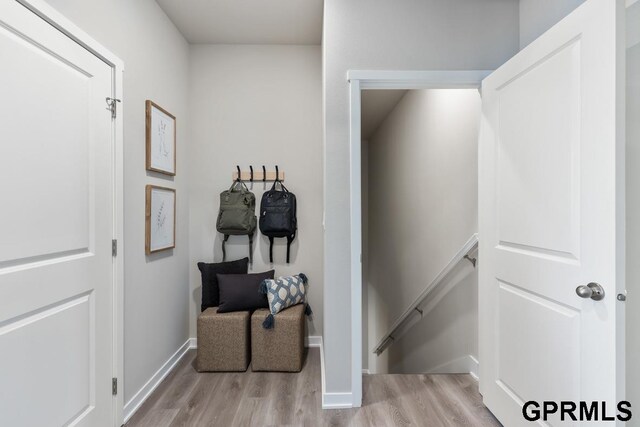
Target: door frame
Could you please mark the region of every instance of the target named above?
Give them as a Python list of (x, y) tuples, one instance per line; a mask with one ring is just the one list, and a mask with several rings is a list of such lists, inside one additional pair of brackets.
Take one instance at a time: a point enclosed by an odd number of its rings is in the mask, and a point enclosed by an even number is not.
[(349, 139), (350, 159), (350, 233), (351, 335), (351, 404), (344, 402), (345, 406), (358, 407), (362, 406), (362, 235), (361, 176), (361, 89), (454, 89), (471, 88), (480, 89), (482, 80), (494, 70), (420, 71), (391, 71), (349, 70), (347, 74), (350, 93), (349, 97), (350, 135)]
[[(118, 102), (116, 118), (111, 123), (112, 156), (113, 214), (112, 239), (117, 240), (117, 256), (113, 257), (113, 280), (112, 289), (113, 309), (112, 322), (113, 334), (112, 377), (117, 378), (118, 392), (112, 399), (112, 426), (119, 426), (123, 424), (124, 389), (123, 385), (124, 363), (124, 263), (122, 252), (124, 244), (124, 163), (123, 103)], [(54, 27), (68, 37), (111, 67), (113, 93), (109, 96), (119, 100), (123, 100), (123, 84), (124, 62), (44, 1), (40, 0), (15, 0)]]

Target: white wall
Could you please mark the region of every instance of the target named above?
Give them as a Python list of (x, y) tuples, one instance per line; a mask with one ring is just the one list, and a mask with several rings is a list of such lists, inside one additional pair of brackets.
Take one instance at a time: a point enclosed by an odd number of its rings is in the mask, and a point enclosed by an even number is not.
[(371, 351), (389, 328), (477, 230), (477, 192), (478, 133), (480, 117), (480, 96), (476, 89), (440, 89), (436, 90), (414, 90), (407, 92), (369, 141), (368, 212), (368, 254), (365, 267), (367, 271), (369, 336), (368, 341), (369, 369), (374, 373), (401, 372), (427, 372), (437, 366), (470, 354), (477, 356), (477, 275), (466, 261), (460, 266), (459, 283), (447, 296), (406, 335), (391, 346), (387, 357), (379, 358)]
[(434, 0), (389, 2), (385, 0), (326, 0), (325, 6), (323, 54), (324, 58), (325, 134), (324, 154), (325, 162), (325, 244), (324, 248), (325, 294), (331, 295), (331, 314), (324, 318), (324, 335), (326, 392), (351, 392), (351, 364), (345, 362), (351, 359), (350, 261), (349, 228), (349, 141), (348, 84), (345, 76), (349, 69), (433, 70), (494, 69), (518, 51), (518, 3), (510, 0)]
[(636, 405), (640, 402), (640, 366), (637, 362), (640, 348), (640, 265), (637, 261), (640, 255), (640, 102), (640, 3), (636, 3), (633, 7), (628, 10), (627, 27), (630, 31), (627, 36), (631, 46), (627, 51), (627, 94), (626, 129), (627, 146), (626, 157), (626, 196), (627, 218), (626, 222), (627, 252), (627, 285), (628, 299), (626, 305), (626, 328), (627, 346), (626, 350), (627, 370), (627, 400)]
[[(130, 1), (126, 0), (48, 0), (50, 4), (124, 61), (125, 67), (123, 108), (124, 112), (124, 170), (125, 200), (124, 249), (120, 255), (125, 259), (124, 308), (125, 323), (124, 352), (124, 402), (128, 401), (189, 337), (187, 296), (188, 292), (188, 228), (187, 177), (188, 173), (187, 150), (188, 141), (187, 86), (188, 44), (153, 0)], [(171, 180), (146, 173), (145, 166), (145, 99), (153, 100), (177, 116), (177, 176)], [(157, 184), (177, 189), (177, 224), (176, 249), (149, 257), (145, 256), (145, 184)]]
[(519, 4), (520, 12), (520, 17), (519, 21), (520, 29), (520, 48), (522, 49), (558, 22), (586, 0), (520, 0)]
[[(322, 108), (321, 51), (319, 46), (237, 45), (193, 45), (191, 49), (189, 87), (192, 134), (189, 168), (190, 210), (190, 292), (191, 334), (195, 337), (197, 316), (200, 312), (201, 288), (200, 274), (196, 266), (197, 261), (222, 261), (221, 235), (215, 231), (215, 223), (219, 206), (219, 193), (232, 185), (231, 175), (237, 164), (245, 171), (253, 164), (254, 171), (264, 165), (272, 171), (276, 164), (286, 173), (285, 186), (296, 194), (298, 203), (298, 233), (291, 249), (291, 265), (286, 264), (286, 239), (277, 239), (274, 248), (274, 266), (277, 275), (293, 274), (303, 272), (310, 278), (310, 303), (315, 313), (309, 328), (309, 335), (321, 335), (323, 314), (322, 169)], [(254, 264), (250, 271), (258, 272), (270, 269), (268, 239), (257, 232), (254, 244)], [(248, 237), (232, 237), (227, 244), (227, 260), (248, 256)], [(262, 182), (253, 184), (258, 206), (264, 189)]]

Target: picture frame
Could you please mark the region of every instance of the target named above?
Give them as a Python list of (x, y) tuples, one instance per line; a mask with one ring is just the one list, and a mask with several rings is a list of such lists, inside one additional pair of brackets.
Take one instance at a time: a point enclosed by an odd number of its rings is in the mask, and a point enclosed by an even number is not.
[(150, 100), (146, 100), (145, 106), (146, 116), (146, 169), (150, 171), (156, 172), (172, 176), (176, 175), (176, 117), (157, 104)]
[(146, 185), (145, 231), (145, 249), (147, 255), (166, 250), (175, 248), (176, 224), (176, 190), (170, 188), (152, 185)]

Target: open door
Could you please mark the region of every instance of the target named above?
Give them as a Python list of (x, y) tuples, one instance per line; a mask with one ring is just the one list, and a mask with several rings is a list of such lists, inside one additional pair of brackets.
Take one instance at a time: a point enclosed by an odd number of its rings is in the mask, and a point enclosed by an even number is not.
[(569, 414), (551, 413), (546, 421), (552, 425), (575, 425), (580, 422), (580, 401), (599, 401), (594, 421), (617, 415), (616, 404), (624, 394), (624, 303), (615, 298), (624, 288), (624, 10), (623, 1), (589, 0), (484, 80), (482, 85), (483, 109), (479, 154), (479, 232), (481, 265), (479, 271), (480, 336), (480, 389), (486, 405), (505, 426), (531, 425), (523, 416), (523, 403), (534, 400), (542, 407), (544, 401), (571, 402), (577, 406), (575, 422)]
[(114, 94), (113, 68), (78, 42), (18, 1), (0, 1), (0, 98), (0, 121), (2, 152), (0, 156), (2, 207), (0, 228), (0, 426), (72, 426), (105, 427), (114, 425), (113, 413), (116, 400), (112, 393), (114, 314), (114, 260), (112, 253), (115, 207), (114, 184), (114, 119), (104, 100)]

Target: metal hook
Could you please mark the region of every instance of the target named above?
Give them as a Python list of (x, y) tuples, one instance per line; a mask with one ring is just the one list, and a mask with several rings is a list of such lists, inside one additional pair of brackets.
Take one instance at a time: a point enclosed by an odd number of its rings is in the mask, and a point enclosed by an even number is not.
[(263, 182), (266, 182), (266, 169), (264, 165), (262, 165), (263, 175)]
[(239, 166), (237, 164), (236, 168), (237, 166), (237, 181), (241, 181), (241, 171)]
[(253, 182), (254, 177), (253, 168), (250, 164), (250, 182)]

